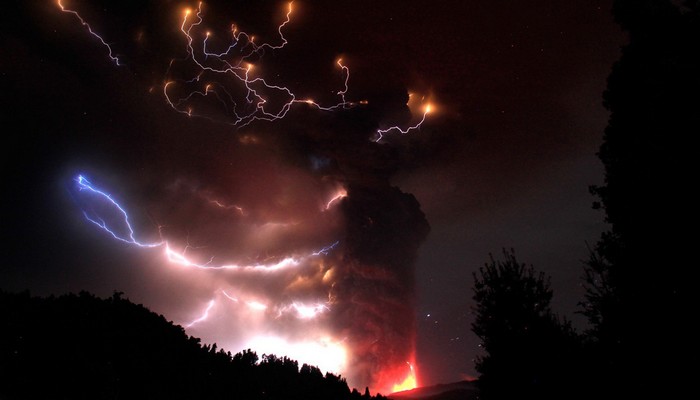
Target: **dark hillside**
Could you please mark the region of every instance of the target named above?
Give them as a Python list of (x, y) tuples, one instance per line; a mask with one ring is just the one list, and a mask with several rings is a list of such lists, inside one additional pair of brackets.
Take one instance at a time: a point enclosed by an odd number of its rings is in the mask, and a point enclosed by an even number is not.
[(13, 294), (0, 291), (0, 399), (50, 398), (55, 399), (210, 399), (231, 398), (254, 399), (341, 399), (362, 398), (358, 391), (350, 391), (344, 378), (331, 374), (323, 375), (318, 368), (306, 365), (299, 366), (296, 361), (265, 354), (261, 358), (250, 350), (233, 355), (212, 345), (203, 345), (198, 338), (188, 337), (183, 329), (141, 305), (134, 304), (117, 293), (104, 300), (85, 292), (46, 298), (31, 297), (28, 293)]

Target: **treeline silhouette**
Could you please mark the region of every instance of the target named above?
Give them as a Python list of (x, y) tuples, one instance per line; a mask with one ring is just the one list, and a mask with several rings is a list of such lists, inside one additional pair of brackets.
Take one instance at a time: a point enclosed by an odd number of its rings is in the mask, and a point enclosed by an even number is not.
[(513, 251), (503, 251), (504, 261), (493, 259), (474, 274), (475, 319), (471, 328), (477, 336), (482, 339), (482, 346), (487, 354), (476, 359), (476, 369), (481, 374), (477, 383), (482, 399), (508, 399), (512, 398), (529, 399), (586, 398), (586, 389), (578, 387), (586, 373), (586, 366), (591, 362), (583, 362), (586, 352), (585, 343), (566, 320), (562, 320), (553, 313), (550, 304), (553, 294), (548, 277), (535, 271), (533, 267), (518, 262)]
[(264, 399), (357, 400), (382, 399), (381, 394), (371, 398), (368, 389), (361, 395), (355, 388), (351, 391), (343, 377), (329, 373), (324, 374), (316, 367), (304, 364), (300, 367), (297, 361), (273, 355), (258, 356), (254, 351), (247, 350), (233, 355), (214, 345), (201, 344), (200, 339), (186, 335), (183, 328), (116, 293), (111, 298), (101, 299), (86, 292), (46, 298), (30, 296), (28, 292), (17, 294), (0, 291), (0, 399)]
[(580, 310), (589, 320), (591, 329), (582, 333), (574, 332), (568, 322), (554, 315), (549, 306), (552, 294), (547, 277), (518, 262), (513, 252), (504, 251), (504, 261), (491, 259), (475, 276), (474, 294), (476, 318), (472, 329), (481, 338), (486, 354), (477, 360), (481, 397), (485, 399), (528, 398), (539, 399), (570, 398), (682, 398), (693, 392), (694, 364), (697, 358), (693, 280), (691, 274), (696, 262), (693, 256), (695, 219), (698, 152), (695, 141), (700, 131), (700, 0), (614, 0), (613, 7), (614, 18), (628, 34), (629, 42), (623, 48), (620, 60), (613, 66), (603, 98), (610, 117), (598, 155), (605, 168), (605, 185), (590, 188), (599, 201), (593, 206), (604, 211), (611, 230), (604, 233), (584, 266), (583, 277), (586, 292)]

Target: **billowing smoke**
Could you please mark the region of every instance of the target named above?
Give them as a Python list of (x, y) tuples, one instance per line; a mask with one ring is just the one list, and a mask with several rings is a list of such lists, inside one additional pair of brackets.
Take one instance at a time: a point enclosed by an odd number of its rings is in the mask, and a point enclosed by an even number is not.
[(406, 376), (406, 362), (414, 362), (415, 325), (414, 312), (415, 296), (413, 264), (419, 245), (428, 233), (428, 225), (414, 197), (386, 184), (368, 185), (359, 183), (350, 185), (347, 198), (343, 203), (343, 209), (346, 219), (346, 238), (340, 273), (333, 290), (339, 301), (333, 315), (333, 326), (350, 337), (352, 351), (351, 370), (358, 382), (371, 382), (379, 388), (391, 387)]
[[(150, 278), (161, 281), (161, 290), (153, 296), (179, 299), (158, 311), (188, 328), (188, 332), (235, 352), (249, 347), (259, 352), (283, 354), (346, 376), (353, 387), (368, 386), (386, 393), (408, 376), (415, 356), (415, 292), (414, 259), (430, 228), (415, 198), (391, 185), (391, 176), (402, 164), (401, 149), (395, 143), (376, 143), (377, 131), (389, 121), (412, 124), (407, 92), (399, 87), (347, 101), (349, 71), (340, 61), (328, 63), (337, 90), (322, 100), (304, 97), (257, 71), (269, 53), (280, 51), (286, 41), (279, 26), (280, 35), (275, 45), (257, 45), (251, 37), (232, 28), (227, 44), (213, 39), (203, 26), (202, 8), (178, 17), (185, 53), (169, 62), (161, 94), (175, 124), (204, 124), (190, 129), (180, 127), (149, 141), (163, 150), (142, 160), (138, 169), (131, 167), (109, 172), (102, 166), (90, 166), (94, 176), (78, 182), (73, 195), (88, 220), (128, 245), (147, 243), (163, 267)], [(112, 202), (125, 198), (137, 206), (135, 211), (121, 203), (123, 216)], [(116, 194), (112, 186), (123, 188)]]

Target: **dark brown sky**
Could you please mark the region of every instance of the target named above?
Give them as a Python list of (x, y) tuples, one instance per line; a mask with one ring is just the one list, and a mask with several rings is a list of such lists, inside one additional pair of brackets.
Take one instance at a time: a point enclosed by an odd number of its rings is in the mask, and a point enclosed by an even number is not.
[[(389, 104), (405, 90), (432, 97), (437, 109), (420, 131), (395, 141), (406, 155), (398, 158), (392, 183), (418, 199), (432, 229), (419, 251), (417, 266), (418, 367), (424, 384), (447, 382), (474, 375), (473, 359), (478, 353), (478, 340), (470, 333), (471, 275), (492, 254), (513, 246), (519, 259), (551, 274), (555, 295), (555, 309), (582, 323), (573, 313), (582, 292), (579, 278), (588, 243), (594, 243), (604, 226), (601, 214), (592, 210), (588, 186), (602, 181), (602, 168), (595, 155), (608, 117), (601, 103), (606, 78), (625, 38), (610, 16), (610, 1), (547, 1), (346, 1), (326, 2), (296, 1), (294, 18), (285, 33), (290, 45), (284, 51), (269, 55), (280, 77), (311, 93), (337, 87), (337, 77), (328, 66), (341, 55), (351, 70), (349, 97), (354, 100), (369, 98)], [(186, 169), (190, 174), (209, 177), (212, 186), (223, 185), (226, 178), (212, 177), (226, 170), (229, 127), (204, 121), (185, 121), (168, 109), (158, 91), (150, 94), (147, 88), (161, 84), (171, 51), (181, 49), (181, 43), (161, 42), (176, 36), (177, 26), (166, 25), (182, 4), (164, 1), (146, 6), (82, 6), (123, 58), (125, 66), (116, 68), (79, 25), (61, 15), (51, 2), (31, 4), (16, 2), (1, 16), (0, 77), (3, 123), (5, 130), (4, 178), (8, 189), (5, 198), (9, 259), (0, 276), (0, 287), (15, 290), (27, 288), (40, 295), (85, 289), (107, 296), (115, 288), (159, 312), (174, 311), (180, 304), (165, 295), (169, 289), (148, 279), (158, 276), (153, 257), (94, 241), (91, 231), (69, 218), (74, 206), (64, 193), (74, 171), (88, 166), (121, 188), (134, 202), (159, 198), (155, 193), (133, 193), (153, 170), (173, 179)], [(273, 37), (284, 3), (234, 1), (211, 5), (212, 23), (236, 21), (242, 28)], [(123, 268), (123, 264), (138, 264), (141, 269)], [(180, 159), (188, 168), (171, 167)], [(381, 110), (391, 115), (391, 105)]]

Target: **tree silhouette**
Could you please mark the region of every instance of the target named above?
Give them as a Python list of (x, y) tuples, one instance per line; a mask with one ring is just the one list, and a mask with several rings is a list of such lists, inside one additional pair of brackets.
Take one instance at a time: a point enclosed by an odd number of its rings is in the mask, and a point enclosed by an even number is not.
[(343, 377), (328, 373), (323, 376), (318, 368), (304, 365), (299, 369), (297, 361), (273, 355), (263, 355), (261, 361), (255, 352), (246, 350), (234, 355), (218, 348), (216, 344), (201, 344), (200, 339), (187, 336), (182, 327), (175, 325), (140, 305), (133, 304), (119, 293), (107, 299), (100, 299), (86, 292), (46, 298), (31, 297), (28, 293), (12, 294), (0, 291), (0, 370), (0, 399), (34, 399), (38, 398), (67, 399), (220, 399), (238, 398), (253, 400), (297, 399), (338, 400), (360, 399), (359, 392), (350, 390)]
[[(617, 0), (614, 4), (614, 19), (629, 33), (629, 41), (610, 74), (604, 99), (610, 118), (599, 154), (605, 168), (605, 184), (592, 189), (611, 226), (596, 246), (586, 269), (587, 294), (584, 310), (592, 325), (591, 334), (597, 344), (599, 377), (607, 387), (614, 387), (618, 396), (653, 395), (667, 398), (669, 391), (681, 393), (682, 382), (689, 382), (689, 374), (681, 366), (682, 360), (694, 338), (690, 337), (693, 310), (688, 266), (693, 264), (687, 250), (692, 248), (694, 237), (680, 227), (689, 224), (696, 202), (693, 184), (698, 157), (694, 140), (700, 130), (700, 8), (698, 1), (646, 0)], [(654, 376), (653, 380), (641, 380), (646, 376)]]
[(476, 368), (481, 375), (478, 382), (482, 397), (486, 399), (521, 398), (559, 398), (564, 394), (568, 399), (576, 396), (567, 388), (579, 379), (577, 361), (580, 357), (577, 337), (567, 322), (561, 323), (551, 310), (550, 305), (552, 294), (548, 278), (542, 273), (536, 273), (533, 267), (518, 262), (513, 251), (503, 250), (504, 261), (498, 261), (493, 258), (474, 275), (475, 320), (471, 328), (482, 342), (486, 355), (477, 359)]

